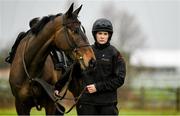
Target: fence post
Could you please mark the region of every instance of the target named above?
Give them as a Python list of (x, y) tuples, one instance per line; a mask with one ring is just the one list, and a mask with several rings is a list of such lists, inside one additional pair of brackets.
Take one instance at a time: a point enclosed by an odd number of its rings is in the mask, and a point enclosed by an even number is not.
[(179, 86), (176, 90), (176, 111), (178, 112), (180, 109), (180, 88)]
[(146, 88), (142, 87), (140, 89), (140, 108), (143, 109), (144, 109), (145, 105), (145, 89)]

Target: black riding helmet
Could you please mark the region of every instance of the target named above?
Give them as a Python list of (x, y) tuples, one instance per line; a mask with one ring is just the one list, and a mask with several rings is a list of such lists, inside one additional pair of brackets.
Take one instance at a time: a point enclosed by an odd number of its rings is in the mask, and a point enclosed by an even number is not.
[(113, 28), (112, 23), (108, 20), (104, 18), (99, 18), (101, 19), (96, 20), (93, 25), (92, 29), (92, 33), (94, 37), (94, 38), (96, 42), (96, 33), (99, 31), (103, 31), (108, 32), (110, 36), (109, 35), (108, 41), (108, 43), (111, 39), (113, 32)]

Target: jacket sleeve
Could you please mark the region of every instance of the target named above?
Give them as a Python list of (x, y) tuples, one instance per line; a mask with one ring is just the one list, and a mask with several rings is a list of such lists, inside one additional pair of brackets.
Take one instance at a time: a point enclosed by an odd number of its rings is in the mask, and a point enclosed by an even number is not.
[(125, 62), (120, 53), (118, 52), (116, 56), (114, 57), (113, 64), (113, 73), (111, 79), (104, 81), (99, 82), (95, 84), (97, 91), (112, 91), (116, 90), (116, 89), (124, 84), (124, 82), (126, 74), (126, 67)]

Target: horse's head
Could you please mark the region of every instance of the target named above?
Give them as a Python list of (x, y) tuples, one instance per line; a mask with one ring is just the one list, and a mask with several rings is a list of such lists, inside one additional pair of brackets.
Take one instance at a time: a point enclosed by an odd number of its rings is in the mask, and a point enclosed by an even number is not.
[(58, 48), (64, 51), (74, 60), (78, 61), (80, 64), (82, 69), (85, 69), (90, 66), (94, 66), (95, 62), (95, 56), (93, 51), (86, 36), (83, 28), (80, 21), (78, 19), (78, 14), (81, 9), (82, 5), (77, 9), (73, 12), (73, 3), (66, 13), (59, 16), (55, 18), (55, 21), (58, 20), (60, 24), (57, 24), (56, 30), (57, 30), (54, 37), (54, 43), (56, 46)]

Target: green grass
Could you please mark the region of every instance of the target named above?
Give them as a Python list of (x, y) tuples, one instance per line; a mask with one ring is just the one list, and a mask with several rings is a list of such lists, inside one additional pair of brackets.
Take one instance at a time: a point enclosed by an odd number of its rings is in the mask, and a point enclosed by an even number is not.
[[(0, 109), (0, 116), (10, 116), (17, 115), (16, 110), (14, 108), (10, 108), (8, 109)], [(41, 115), (45, 116), (45, 111), (43, 108), (41, 111), (37, 111), (36, 108), (34, 108), (32, 109), (30, 114), (34, 116), (43, 116)], [(65, 116), (69, 116), (76, 115), (76, 113), (77, 115), (76, 110), (72, 110), (70, 113), (66, 114), (65, 115)]]
[[(132, 115), (139, 116), (160, 116), (164, 115), (167, 116), (178, 115), (180, 116), (180, 112), (177, 112), (173, 110), (162, 110), (164, 109), (160, 110), (142, 110), (122, 109), (124, 110), (120, 110), (120, 116), (134, 116)], [(3, 116), (10, 116), (17, 115), (15, 109), (13, 108), (9, 108), (11, 109), (0, 109), (0, 115)], [(41, 111), (37, 111), (34, 107), (31, 112), (31, 115), (36, 116), (38, 116), (45, 115), (44, 109)], [(64, 115), (66, 116), (70, 116), (77, 115), (77, 114), (75, 110), (74, 108), (70, 113)]]
[(180, 114), (180, 112), (177, 112), (173, 110), (163, 110), (165, 109), (157, 110), (151, 110), (153, 109), (149, 110), (145, 110), (135, 109), (137, 110), (133, 109), (128, 109), (124, 110), (121, 110), (120, 112), (120, 116), (134, 116), (132, 115), (141, 116), (160, 116), (164, 115), (167, 116), (178, 115), (179, 116)]

